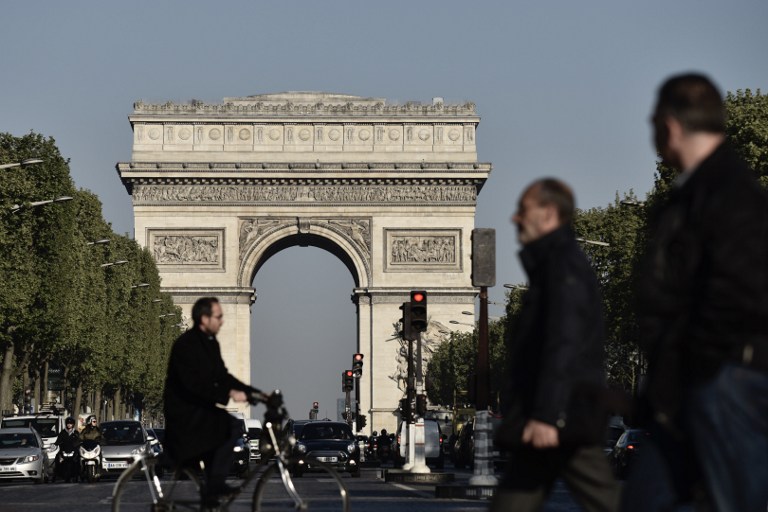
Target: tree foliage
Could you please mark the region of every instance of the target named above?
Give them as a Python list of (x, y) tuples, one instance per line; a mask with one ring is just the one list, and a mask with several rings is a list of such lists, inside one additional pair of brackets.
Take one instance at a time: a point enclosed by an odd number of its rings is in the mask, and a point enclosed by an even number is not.
[[(179, 333), (180, 310), (174, 306), (169, 296), (161, 296), (159, 275), (150, 253), (128, 238), (115, 234), (103, 218), (101, 203), (92, 192), (74, 189), (67, 161), (60, 154), (54, 140), (34, 133), (19, 137), (0, 132), (0, 163), (19, 162), (29, 158), (41, 158), (43, 163), (0, 171), (4, 185), (0, 190), (0, 272), (4, 285), (0, 290), (0, 408), (10, 410), (15, 382), (28, 375), (41, 380), (41, 369), (50, 365), (62, 369), (69, 387), (93, 391), (100, 396), (120, 396), (133, 405), (159, 408), (169, 346)], [(70, 195), (71, 201), (33, 207), (32, 202)], [(105, 263), (127, 260), (127, 264), (101, 267)], [(173, 312), (177, 316), (160, 318), (161, 314)], [(90, 243), (108, 238), (109, 244)], [(13, 213), (14, 204), (22, 207)]]

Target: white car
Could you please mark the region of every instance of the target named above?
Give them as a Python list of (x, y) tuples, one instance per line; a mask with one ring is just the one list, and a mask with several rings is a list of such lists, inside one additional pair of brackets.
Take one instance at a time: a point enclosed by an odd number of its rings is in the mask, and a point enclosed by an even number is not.
[(39, 435), (42, 440), (44, 450), (48, 450), (48, 466), (47, 471), (52, 475), (54, 462), (59, 448), (54, 444), (60, 431), (65, 428), (65, 416), (51, 413), (38, 413), (40, 414), (8, 416), (3, 417), (0, 424), (0, 428), (23, 428), (32, 427)]
[(38, 433), (33, 428), (8, 428), (0, 429), (0, 480), (13, 479), (27, 479), (37, 483), (47, 482), (49, 477), (48, 468), (48, 456), (46, 451), (43, 447), (43, 443)]

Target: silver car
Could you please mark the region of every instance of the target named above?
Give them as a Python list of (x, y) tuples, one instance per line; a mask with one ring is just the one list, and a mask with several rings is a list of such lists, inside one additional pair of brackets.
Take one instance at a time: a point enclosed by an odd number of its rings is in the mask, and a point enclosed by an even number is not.
[(103, 422), (100, 427), (105, 442), (101, 445), (102, 468), (102, 475), (119, 474), (133, 462), (134, 458), (151, 450), (147, 433), (140, 422), (131, 420), (120, 420), (116, 421)]
[(41, 483), (47, 481), (49, 477), (48, 470), (48, 457), (41, 438), (33, 428), (2, 428), (0, 432), (0, 479), (28, 479), (36, 483)]

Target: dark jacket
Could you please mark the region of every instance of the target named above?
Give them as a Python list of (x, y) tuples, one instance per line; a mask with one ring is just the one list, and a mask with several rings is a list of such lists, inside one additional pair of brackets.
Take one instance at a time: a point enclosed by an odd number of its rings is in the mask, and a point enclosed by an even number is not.
[(216, 404), (227, 405), (229, 398), (229, 390), (234, 389), (248, 392), (253, 389), (230, 374), (227, 369), (221, 356), (219, 344), (215, 337), (207, 335), (194, 326), (178, 338), (172, 347), (165, 386), (164, 399), (166, 426), (166, 447), (171, 457), (179, 463), (191, 461), (224, 444), (230, 435), (232, 416)]
[[(574, 403), (579, 393), (599, 393), (604, 381), (602, 368), (604, 335), (601, 300), (595, 275), (586, 257), (577, 243), (569, 226), (561, 228), (525, 246), (519, 254), (529, 279), (529, 288), (525, 294), (519, 320), (510, 339), (510, 407), (506, 412), (507, 416), (517, 416), (519, 420), (535, 419), (559, 427), (562, 441), (567, 441), (566, 431), (579, 432), (579, 442), (599, 442), (604, 432), (604, 420), (574, 414)], [(599, 416), (600, 411), (592, 411)]]
[(639, 317), (643, 344), (649, 358), (648, 397), (655, 410), (674, 415), (678, 408), (681, 387), (712, 377), (724, 361), (742, 361), (745, 347), (749, 346), (750, 363), (768, 371), (768, 233), (768, 198), (753, 173), (727, 144), (723, 144), (670, 192), (668, 200), (651, 214), (648, 246), (639, 278)]
[(91, 425), (86, 425), (80, 436), (82, 440), (91, 440), (103, 444), (103, 436), (99, 428)]
[(55, 444), (63, 451), (70, 452), (75, 450), (79, 446), (80, 442), (80, 436), (77, 429), (73, 428), (71, 433), (64, 429), (60, 431), (54, 444)]

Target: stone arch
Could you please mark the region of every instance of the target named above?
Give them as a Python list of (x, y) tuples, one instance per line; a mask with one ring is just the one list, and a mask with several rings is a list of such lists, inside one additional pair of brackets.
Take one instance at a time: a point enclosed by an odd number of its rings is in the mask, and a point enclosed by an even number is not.
[(340, 259), (350, 272), (357, 288), (368, 287), (370, 283), (370, 252), (365, 253), (358, 243), (340, 229), (335, 229), (327, 219), (317, 221), (310, 220), (288, 223), (276, 227), (253, 241), (241, 250), (241, 259), (238, 277), (239, 287), (249, 287), (253, 281), (257, 272), (266, 261), (274, 255), (284, 249), (293, 246), (313, 246), (326, 250)]

